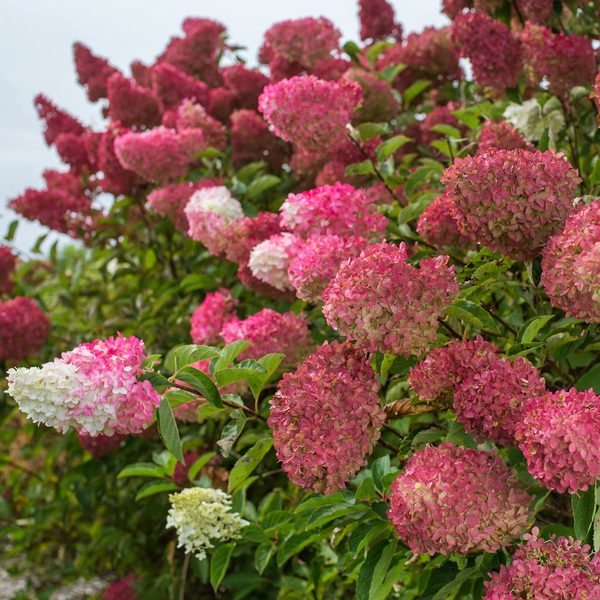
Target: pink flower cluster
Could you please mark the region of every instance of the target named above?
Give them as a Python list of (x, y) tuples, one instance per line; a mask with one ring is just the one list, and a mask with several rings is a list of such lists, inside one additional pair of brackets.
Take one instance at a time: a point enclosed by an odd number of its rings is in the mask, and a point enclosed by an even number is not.
[(100, 135), (97, 151), (97, 167), (101, 171), (103, 176), (100, 181), (100, 185), (103, 191), (117, 195), (130, 193), (135, 187), (142, 184), (143, 180), (130, 170), (123, 167), (115, 152), (115, 141), (128, 134), (129, 130), (113, 125)]
[(522, 58), (519, 42), (502, 22), (480, 12), (469, 12), (460, 14), (454, 20), (452, 26), (452, 36), (460, 50), (460, 55), (470, 60), (475, 81), (481, 86), (490, 87), (501, 94), (508, 87), (516, 87), (522, 65)]
[(422, 260), (417, 268), (408, 263), (408, 250), (404, 243), (396, 246), (385, 243), (369, 245), (359, 256), (344, 263), (335, 277), (323, 293), (323, 313), (329, 325), (348, 338), (356, 341), (369, 352), (378, 351), (404, 355), (418, 355), (427, 350), (436, 338), (439, 318), (459, 293), (459, 285), (452, 267), (447, 265), (448, 257), (444, 256)]
[(88, 47), (78, 41), (73, 46), (74, 61), (79, 83), (86, 87), (88, 97), (90, 101), (94, 102), (100, 99), (108, 97), (107, 87), (109, 78), (114, 74), (119, 72), (116, 68), (109, 64), (107, 60), (98, 56), (94, 55)]
[(451, 247), (467, 249), (474, 245), (471, 241), (460, 233), (458, 225), (454, 199), (447, 194), (442, 194), (441, 196), (433, 200), (420, 216), (417, 222), (417, 231), (424, 241), (431, 245), (441, 249)]
[(163, 125), (169, 127), (174, 127), (180, 132), (190, 129), (199, 129), (203, 134), (205, 139), (206, 145), (220, 150), (224, 150), (227, 144), (227, 131), (225, 127), (221, 122), (209, 115), (203, 106), (190, 100), (183, 100), (176, 110), (167, 111), (163, 116)]
[(86, 130), (78, 120), (59, 108), (49, 100), (46, 96), (39, 94), (34, 98), (34, 104), (40, 118), (43, 122), (45, 127), (44, 135), (47, 145), (53, 144), (60, 135), (70, 133), (78, 135), (82, 135)]
[(398, 102), (394, 96), (392, 88), (390, 84), (373, 73), (359, 68), (353, 67), (344, 73), (343, 79), (355, 82), (360, 85), (363, 99), (362, 103), (355, 109), (352, 119), (354, 123), (390, 121), (398, 112)]
[(563, 230), (551, 238), (543, 251), (542, 270), (542, 284), (551, 301), (552, 305), (562, 309), (569, 315), (591, 322), (600, 322), (600, 289), (598, 283), (600, 279), (600, 201), (596, 200), (589, 205), (580, 207), (568, 220)]
[(258, 359), (267, 354), (274, 353), (284, 353), (285, 357), (282, 365), (286, 367), (292, 367), (298, 364), (313, 347), (307, 319), (303, 315), (299, 316), (292, 312), (280, 313), (266, 308), (242, 320), (232, 319), (224, 322), (221, 335), (226, 345), (241, 339), (250, 342), (251, 346), (242, 352), (239, 359)]
[(573, 208), (573, 201), (581, 178), (571, 166), (565, 156), (551, 151), (503, 150), (490, 149), (473, 157), (458, 158), (445, 172), (442, 179), (448, 193), (455, 201), (459, 228), (466, 237), (517, 260), (525, 260), (534, 257), (546, 243), (549, 237), (558, 231)]
[(360, 36), (362, 40), (372, 39), (373, 40), (380, 40), (389, 37), (393, 37), (400, 39), (402, 35), (402, 26), (395, 22), (394, 10), (387, 0), (359, 0)]
[(18, 297), (0, 302), (0, 361), (14, 360), (18, 361), (37, 354), (49, 335), (51, 325), (48, 316), (41, 310), (36, 302), (26, 297)]
[(414, 553), (449, 554), (453, 552), (466, 553), (474, 550), (495, 552), (520, 536), (528, 523), (530, 498), (514, 474), (498, 455), (479, 450), (458, 447), (448, 442), (437, 447), (429, 446), (415, 452), (405, 465), (404, 470), (393, 482), (391, 489), (389, 516), (400, 537)]
[(343, 237), (335, 235), (318, 235), (312, 237), (300, 248), (290, 264), (288, 271), (288, 278), (296, 293), (299, 298), (308, 302), (317, 303), (321, 301), (321, 296), (323, 291), (336, 274), (341, 264), (348, 259), (358, 256), (368, 244), (367, 238), (355, 236), (351, 237)]
[(226, 258), (232, 262), (244, 265), (248, 263), (252, 249), (260, 243), (281, 232), (280, 221), (279, 215), (267, 211), (259, 213), (256, 217), (244, 217), (232, 223), (225, 233), (227, 238), (226, 249)]
[(295, 194), (290, 194), (280, 209), (282, 227), (303, 238), (308, 238), (314, 235), (360, 236), (370, 239), (381, 239), (387, 227), (387, 219), (377, 211), (371, 199), (363, 189), (358, 189), (348, 184), (337, 183), (332, 185), (326, 185)]
[(197, 102), (202, 105), (206, 105), (208, 101), (209, 90), (207, 85), (173, 66), (167, 63), (159, 63), (151, 68), (151, 75), (152, 89), (155, 97), (158, 101), (163, 112), (169, 109), (175, 109), (186, 99), (191, 102)]
[(77, 436), (79, 442), (84, 449), (95, 458), (100, 458), (109, 454), (116, 452), (119, 448), (126, 436), (120, 434), (106, 435), (102, 434), (94, 436), (84, 433), (78, 433)]
[(232, 296), (230, 291), (226, 289), (221, 289), (214, 292), (209, 292), (205, 297), (203, 301), (194, 311), (190, 320), (191, 332), (191, 337), (194, 344), (207, 345), (215, 345), (222, 342), (221, 331), (226, 323), (233, 320), (237, 320), (235, 313), (235, 307), (237, 303)]
[(341, 145), (347, 137), (346, 126), (350, 121), (352, 113), (362, 99), (361, 87), (357, 84), (343, 79), (338, 82), (323, 80), (311, 75), (295, 77), (266, 86), (259, 100), (259, 108), (278, 136), (301, 147), (321, 154), (325, 154)]
[(152, 91), (137, 85), (138, 84), (119, 73), (112, 75), (108, 81), (108, 114), (111, 119), (118, 122), (127, 127), (145, 127), (149, 128), (160, 124), (161, 118), (161, 111)]
[(4, 246), (0, 245), (0, 295), (5, 294), (11, 294), (14, 284), (12, 279), (12, 275), (16, 267), (16, 257), (8, 246)]
[(498, 573), (491, 574), (491, 579), (484, 584), (486, 592), (483, 600), (504, 600), (515, 598), (534, 598), (538, 600), (552, 600), (566, 598), (577, 600), (593, 600), (598, 597), (600, 586), (600, 556), (590, 555), (590, 547), (573, 538), (551, 536), (549, 540), (539, 538), (539, 530), (535, 527), (531, 533), (524, 536), (525, 543), (519, 546), (513, 556), (510, 566), (502, 565)]
[(586, 489), (600, 478), (600, 449), (596, 441), (596, 433), (600, 425), (600, 397), (591, 390), (581, 391), (572, 388), (542, 395), (532, 399), (528, 404), (522, 418), (517, 425), (515, 437), (526, 458), (529, 472), (547, 488), (563, 493), (568, 491), (572, 493)]
[(507, 150), (521, 149), (534, 150), (533, 145), (524, 139), (520, 132), (513, 127), (509, 122), (503, 121), (485, 121), (481, 129), (478, 142), (478, 152), (483, 152), (491, 148)]
[(268, 422), (273, 432), (274, 443), (278, 458), (291, 481), (300, 487), (321, 493), (329, 494), (341, 489), (364, 464), (366, 458), (372, 451), (380, 436), (379, 430), (385, 419), (385, 414), (379, 405), (377, 393), (379, 386), (366, 354), (348, 343), (333, 342), (324, 344), (295, 371), (284, 375), (272, 400)]

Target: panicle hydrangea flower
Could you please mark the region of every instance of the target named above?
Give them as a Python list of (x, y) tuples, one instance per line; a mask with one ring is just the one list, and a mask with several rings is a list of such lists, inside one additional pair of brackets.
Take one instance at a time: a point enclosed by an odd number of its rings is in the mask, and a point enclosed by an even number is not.
[(35, 423), (42, 423), (63, 433), (71, 427), (78, 432), (95, 436), (99, 434), (105, 435), (139, 433), (145, 429), (160, 401), (160, 396), (153, 388), (149, 381), (138, 381), (142, 362), (145, 358), (143, 342), (135, 337), (124, 338), (120, 336), (82, 344), (41, 367), (10, 369), (8, 375), (8, 391), (13, 397), (21, 410)]
[(137, 576), (133, 572), (124, 577), (120, 578), (109, 585), (104, 591), (102, 596), (102, 600), (138, 600), (139, 597), (135, 585), (138, 580)]
[(307, 238), (316, 235), (362, 236), (368, 238), (382, 238), (387, 226), (387, 219), (375, 209), (372, 201), (363, 189), (358, 189), (348, 184), (337, 183), (333, 185), (326, 185), (303, 192), (288, 195), (280, 210), (282, 227), (303, 238)]
[(389, 37), (393, 37), (400, 39), (402, 35), (402, 29), (401, 25), (395, 22), (394, 9), (387, 0), (359, 0), (360, 40), (372, 39), (373, 40), (380, 40)]
[(364, 464), (380, 437), (380, 428), (387, 417), (377, 401), (379, 386), (366, 354), (349, 343), (325, 342), (294, 372), (285, 374), (278, 385), (278, 390), (271, 400), (271, 407), (268, 423), (272, 430), (277, 457), (290, 480), (302, 488), (325, 494), (330, 494), (344, 488), (346, 484)]
[(580, 208), (568, 220), (562, 231), (551, 237), (543, 252), (541, 282), (553, 306), (560, 308), (569, 315), (591, 322), (600, 322), (600, 199)]
[(142, 87), (151, 88), (153, 87), (152, 80), (152, 74), (153, 66), (149, 66), (145, 64), (139, 60), (135, 60), (130, 63), (130, 69), (131, 75), (135, 82)]
[(12, 274), (14, 273), (16, 266), (16, 257), (10, 248), (7, 246), (0, 245), (0, 294), (9, 294), (12, 292), (13, 286)]
[(46, 96), (39, 94), (34, 98), (34, 104), (39, 117), (43, 122), (45, 127), (44, 136), (45, 140), (48, 145), (52, 145), (60, 134), (65, 133), (72, 133), (82, 135), (85, 131), (84, 126), (75, 118), (52, 103)]
[(452, 166), (446, 169), (442, 179), (448, 193), (456, 203), (458, 225), (463, 235), (496, 251), (518, 260), (525, 260), (534, 257), (546, 243), (549, 237), (558, 231), (573, 208), (573, 202), (580, 179), (564, 155), (550, 151), (499, 150), (491, 149), (472, 157), (457, 158)]
[(119, 72), (116, 68), (109, 64), (108, 60), (93, 54), (89, 48), (80, 42), (76, 42), (73, 46), (74, 61), (79, 83), (86, 88), (88, 99), (93, 102), (107, 97), (107, 86), (109, 78), (114, 74)]
[(523, 416), (517, 425), (515, 437), (527, 461), (529, 472), (546, 487), (559, 493), (585, 491), (600, 478), (600, 448), (596, 441), (598, 428), (600, 427), (600, 396), (596, 395), (593, 390), (581, 391), (574, 389), (546, 393), (531, 400), (525, 408)]
[(520, 35), (524, 56), (532, 78), (536, 83), (546, 77), (549, 81), (548, 89), (551, 93), (561, 96), (566, 95), (573, 86), (591, 84), (596, 74), (596, 63), (594, 49), (590, 39), (576, 35), (568, 35), (562, 32), (556, 34), (546, 27), (527, 22)]
[(323, 293), (323, 313), (329, 325), (348, 338), (356, 341), (368, 351), (388, 352), (405, 356), (418, 355), (427, 350), (436, 338), (439, 318), (458, 295), (459, 287), (453, 267), (448, 265), (448, 256), (443, 256), (422, 260), (417, 268), (407, 263), (408, 251), (405, 243), (395, 246), (385, 243), (368, 245), (360, 256), (344, 262), (335, 277)]
[(232, 196), (230, 191), (224, 186), (202, 188), (194, 192), (184, 210), (190, 226), (188, 233), (191, 238), (202, 243), (215, 257), (220, 255), (226, 250), (227, 238), (224, 232), (234, 222), (244, 217), (243, 211), (240, 202)]
[(482, 152), (491, 148), (507, 150), (521, 149), (534, 150), (534, 146), (525, 139), (518, 130), (513, 127), (508, 121), (486, 121), (482, 126), (479, 136), (478, 145), (478, 152)]
[(254, 277), (281, 291), (293, 290), (288, 275), (288, 270), (292, 260), (303, 243), (299, 237), (293, 234), (284, 232), (284, 233), (274, 235), (256, 245), (252, 250), (249, 258), (248, 265)]
[(472, 340), (454, 340), (442, 348), (437, 348), (429, 352), (426, 358), (410, 369), (408, 379), (410, 385), (417, 395), (425, 400), (447, 402), (452, 400), (455, 388), (466, 378), (471, 374), (483, 370), (496, 358), (498, 350), (494, 345), (478, 336)]
[(350, 122), (352, 113), (362, 100), (361, 87), (356, 83), (342, 79), (338, 82), (323, 80), (311, 75), (291, 78), (266, 86), (259, 100), (259, 108), (278, 136), (286, 141), (292, 142), (305, 149), (325, 154), (341, 145), (347, 137), (346, 125)]
[(115, 152), (115, 140), (129, 133), (129, 130), (114, 126), (109, 128), (101, 134), (97, 150), (97, 165), (103, 176), (100, 182), (101, 189), (105, 192), (117, 195), (130, 193), (136, 186), (141, 184), (142, 180), (133, 172), (123, 167)]
[(342, 237), (335, 235), (312, 236), (300, 249), (292, 261), (288, 270), (289, 281), (296, 291), (298, 298), (308, 302), (317, 303), (321, 301), (321, 294), (336, 274), (342, 262), (350, 258), (358, 256), (369, 243), (367, 239), (359, 236), (347, 237)]
[(516, 475), (497, 455), (481, 450), (458, 447), (448, 442), (436, 447), (429, 445), (415, 452), (405, 464), (404, 470), (392, 484), (388, 515), (395, 527), (399, 536), (415, 554), (422, 553), (447, 555), (453, 552), (466, 553), (475, 550), (493, 553), (520, 537), (529, 519), (529, 505), (532, 499), (518, 481)]
[(265, 161), (272, 170), (279, 171), (289, 157), (289, 146), (271, 132), (267, 123), (255, 110), (236, 110), (231, 116), (231, 137), (232, 159), (234, 165), (237, 169), (248, 163), (261, 160)]
[(473, 242), (461, 234), (458, 226), (454, 199), (447, 194), (442, 194), (441, 196), (433, 200), (420, 216), (417, 222), (417, 232), (423, 239), (427, 243), (438, 248), (456, 247), (466, 249), (473, 248)]
[(239, 539), (241, 529), (249, 523), (241, 518), (239, 514), (231, 511), (231, 497), (220, 489), (192, 487), (169, 495), (171, 506), (168, 512), (166, 528), (176, 528), (178, 540), (178, 547), (184, 547), (186, 554), (193, 554), (199, 560), (206, 558), (206, 551), (214, 548), (214, 542), (224, 542)]
[(232, 296), (230, 291), (226, 289), (221, 289), (214, 292), (209, 292), (205, 297), (201, 304), (195, 309), (191, 317), (190, 323), (191, 329), (191, 337), (194, 344), (205, 345), (215, 345), (222, 342), (221, 331), (226, 322), (236, 319), (235, 311), (235, 307), (237, 303)]
[(78, 441), (85, 450), (95, 458), (100, 458), (109, 454), (111, 454), (118, 450), (122, 442), (126, 436), (118, 434), (108, 435), (101, 434), (96, 436), (92, 436), (84, 433), (78, 433)]
[(269, 82), (269, 78), (259, 71), (255, 69), (250, 69), (239, 63), (222, 69), (221, 73), (224, 80), (225, 86), (235, 92), (237, 104), (241, 109), (247, 109), (256, 110), (258, 106), (258, 101), (263, 89)]
[(281, 366), (290, 367), (297, 365), (312, 348), (313, 344), (310, 334), (307, 320), (303, 314), (299, 316), (292, 312), (281, 313), (265, 308), (243, 320), (232, 319), (224, 322), (221, 335), (226, 345), (239, 340), (244, 340), (253, 344), (239, 355), (240, 360), (249, 359), (258, 359), (267, 354), (274, 353), (281, 353), (286, 354)]
[(127, 133), (116, 138), (114, 144), (114, 150), (119, 161), (124, 168), (132, 171), (147, 181), (162, 184), (170, 182), (184, 176), (187, 172), (190, 165), (194, 163), (199, 153), (207, 147), (205, 137), (200, 129), (187, 129), (181, 132), (175, 132), (162, 126), (142, 133)]
[(22, 360), (37, 353), (46, 340), (50, 331), (50, 321), (48, 317), (39, 307), (35, 301), (25, 297), (17, 297), (12, 299), (0, 302), (0, 361), (15, 360)]
[(260, 213), (255, 217), (244, 217), (232, 223), (227, 229), (225, 233), (227, 240), (225, 251), (227, 260), (240, 264), (247, 264), (249, 260), (252, 249), (260, 243), (277, 234), (281, 233), (280, 219), (278, 214), (266, 211)]
[(539, 537), (539, 528), (533, 528), (531, 534), (524, 535), (525, 543), (519, 546), (513, 556), (510, 566), (501, 565), (499, 572), (490, 574), (492, 579), (484, 583), (486, 592), (483, 600), (505, 600), (515, 598), (531, 598), (537, 600), (553, 600), (567, 598), (574, 600), (592, 600), (599, 597), (597, 592), (600, 588), (600, 560), (598, 556), (594, 557), (590, 552), (590, 547), (572, 538), (552, 535), (548, 541)]
[(90, 156), (89, 149), (89, 135), (96, 136), (91, 131), (88, 135), (83, 135), (72, 133), (62, 133), (57, 136), (54, 142), (54, 146), (62, 162), (70, 166), (73, 171), (80, 173), (84, 171), (94, 172), (94, 157)]
[(242, 264), (238, 266), (237, 276), (243, 286), (259, 295), (276, 300), (283, 300), (287, 302), (293, 302), (295, 298), (295, 294), (289, 289), (281, 290), (254, 276), (251, 269), (248, 264)]
[(447, 15), (450, 19), (454, 19), (467, 8), (471, 8), (473, 3), (472, 0), (443, 0), (442, 5), (442, 12)]
[(548, 21), (552, 15), (553, 9), (553, 0), (515, 0), (523, 19), (539, 23), (544, 23)]
[(234, 91), (230, 89), (222, 87), (210, 89), (208, 104), (206, 108), (209, 114), (224, 123), (229, 123), (230, 117), (232, 113), (235, 109), (236, 95)]
[(111, 119), (118, 122), (127, 127), (143, 127), (150, 128), (160, 124), (161, 114), (158, 104), (152, 91), (140, 86), (120, 73), (115, 73), (108, 81), (108, 114)]
[(474, 78), (478, 85), (489, 87), (500, 93), (504, 92), (507, 87), (516, 87), (522, 65), (521, 47), (518, 40), (502, 22), (480, 12), (469, 12), (460, 14), (454, 20), (452, 26), (452, 36), (460, 50), (461, 56), (470, 60), (472, 66)]
[(371, 122), (381, 122), (390, 120), (398, 113), (398, 104), (394, 95), (390, 84), (376, 75), (363, 69), (352, 67), (344, 73), (343, 78), (359, 84), (361, 88), (363, 99), (362, 103), (354, 112), (352, 119), (354, 123)]
[(171, 108), (175, 108), (185, 99), (205, 105), (207, 103), (209, 91), (207, 85), (173, 66), (167, 63), (158, 63), (151, 68), (151, 80), (153, 93), (159, 102), (162, 110), (164, 111)]
[[(207, 145), (217, 149), (224, 150), (227, 145), (227, 132), (225, 126), (219, 121), (208, 114), (202, 105), (195, 103), (190, 100), (184, 100), (174, 114), (174, 123), (177, 130), (180, 131), (190, 128), (196, 128), (201, 130)], [(162, 123), (165, 124), (165, 118)]]
[(523, 358), (518, 358), (514, 361), (504, 358), (494, 358), (484, 369), (477, 371), (471, 370), (455, 388), (453, 406), (458, 419), (475, 438), (483, 440), (490, 439), (501, 445), (515, 445), (515, 429), (529, 400), (545, 393), (545, 382), (536, 368)]

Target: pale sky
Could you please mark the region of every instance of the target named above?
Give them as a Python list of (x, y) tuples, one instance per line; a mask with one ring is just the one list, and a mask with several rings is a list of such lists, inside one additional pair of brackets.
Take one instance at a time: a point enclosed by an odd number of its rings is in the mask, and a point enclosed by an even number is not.
[[(245, 55), (249, 64), (254, 64), (263, 33), (275, 22), (285, 19), (312, 16), (325, 16), (332, 20), (343, 33), (343, 40), (358, 39), (357, 0), (148, 0), (1, 0), (0, 75), (0, 239), (4, 236), (8, 224), (16, 216), (5, 208), (5, 202), (29, 187), (40, 187), (43, 182), (41, 175), (43, 169), (61, 167), (55, 153), (45, 145), (40, 124), (32, 104), (35, 94), (42, 92), (58, 105), (74, 114), (85, 124), (100, 130), (102, 123), (97, 106), (87, 102), (84, 91), (77, 84), (72, 63), (71, 44), (80, 40), (129, 75), (128, 66), (134, 58), (149, 63), (161, 52), (170, 36), (179, 34), (181, 21), (188, 16), (207, 17), (219, 20), (228, 27), (230, 41), (248, 47)], [(408, 32), (421, 30), (426, 26), (447, 24), (447, 19), (440, 12), (441, 0), (392, 0), (398, 19)], [(22, 250), (28, 250), (45, 228), (22, 221), (15, 244)]]

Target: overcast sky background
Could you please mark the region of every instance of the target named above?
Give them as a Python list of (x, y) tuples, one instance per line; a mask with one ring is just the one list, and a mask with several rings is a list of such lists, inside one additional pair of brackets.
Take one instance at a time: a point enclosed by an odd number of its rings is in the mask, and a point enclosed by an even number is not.
[[(40, 124), (32, 104), (35, 95), (41, 91), (57, 104), (75, 115), (85, 124), (100, 129), (103, 124), (97, 106), (88, 102), (82, 88), (77, 85), (70, 47), (74, 41), (83, 41), (97, 54), (107, 57), (113, 64), (129, 75), (128, 65), (136, 58), (149, 64), (163, 49), (170, 36), (179, 34), (181, 21), (188, 16), (209, 17), (223, 22), (228, 28), (230, 40), (248, 48), (244, 54), (249, 64), (254, 65), (263, 34), (271, 24), (284, 19), (312, 16), (325, 16), (332, 20), (343, 33), (343, 40), (358, 39), (357, 0), (304, 0), (297, 2), (277, 0), (0, 0), (0, 21), (3, 25), (0, 40), (0, 54), (3, 58), (0, 70), (0, 230), (1, 239), (15, 215), (5, 207), (7, 200), (18, 195), (27, 187), (43, 186), (41, 174), (44, 169), (61, 167), (55, 153), (45, 145)], [(422, 30), (425, 26), (446, 24), (447, 20), (440, 12), (441, 0), (392, 0), (397, 18), (408, 32)], [(15, 246), (27, 251), (45, 228), (23, 221), (19, 226)]]

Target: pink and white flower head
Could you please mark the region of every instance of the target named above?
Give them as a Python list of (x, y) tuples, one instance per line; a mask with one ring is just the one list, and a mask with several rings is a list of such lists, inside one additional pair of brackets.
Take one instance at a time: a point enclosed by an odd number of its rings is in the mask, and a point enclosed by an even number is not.
[(534, 598), (538, 600), (552, 600), (562, 598), (571, 598), (575, 600), (591, 600), (598, 597), (600, 586), (600, 558), (591, 554), (590, 547), (573, 538), (553, 535), (547, 541), (539, 537), (539, 528), (533, 528), (531, 533), (524, 536), (525, 543), (519, 546), (513, 555), (510, 566), (501, 565), (499, 572), (490, 574), (490, 580), (484, 583), (486, 592), (483, 600), (505, 600), (515, 598)]
[(190, 320), (191, 332), (191, 337), (194, 344), (205, 345), (216, 345), (223, 341), (221, 335), (221, 331), (225, 323), (232, 320), (237, 320), (235, 313), (235, 307), (237, 303), (232, 296), (230, 291), (226, 289), (221, 289), (214, 292), (209, 292), (205, 297), (203, 301), (194, 311)]
[(40, 423), (64, 433), (71, 427), (80, 433), (91, 435), (135, 434), (143, 431), (152, 419), (154, 410), (160, 402), (160, 396), (153, 388), (149, 381), (139, 381), (142, 362), (145, 358), (143, 342), (135, 337), (119, 336), (82, 344), (41, 367), (10, 369), (8, 376), (8, 390), (22, 411), (35, 423)]
[(186, 175), (188, 169), (197, 159), (198, 154), (208, 147), (201, 129), (188, 129), (178, 132), (162, 127), (157, 128), (141, 133), (130, 132), (116, 138), (114, 144), (114, 150), (119, 161), (124, 168), (132, 171), (147, 181), (160, 184), (170, 183)]
[(377, 393), (379, 386), (366, 354), (349, 343), (326, 342), (295, 371), (284, 375), (272, 400), (268, 422), (273, 432), (274, 444), (278, 458), (291, 481), (300, 487), (324, 494), (330, 494), (344, 488), (346, 484), (365, 463), (365, 459), (372, 451), (380, 436), (380, 428), (385, 420), (385, 413), (379, 405)]
[(562, 493), (586, 490), (600, 478), (600, 448), (597, 443), (597, 432), (600, 425), (600, 397), (591, 390), (581, 391), (573, 389), (547, 393), (531, 400), (526, 407), (522, 418), (517, 425), (515, 437), (527, 461), (529, 472), (547, 488)]
[(591, 322), (600, 322), (600, 201), (596, 200), (589, 205), (581, 207), (568, 220), (563, 230), (551, 238), (543, 251), (541, 282), (547, 293), (553, 306), (560, 308), (568, 315)]
[(25, 297), (18, 297), (0, 302), (0, 361), (13, 360), (21, 360), (34, 355), (38, 352), (48, 337), (51, 326), (48, 316), (43, 312), (35, 301)]
[(292, 367), (298, 364), (313, 347), (307, 320), (303, 315), (299, 316), (292, 312), (280, 313), (266, 308), (242, 320), (233, 319), (224, 323), (221, 335), (226, 345), (239, 340), (244, 340), (253, 344), (240, 354), (240, 359), (258, 359), (267, 354), (274, 353), (281, 353), (286, 354), (281, 366)]
[(338, 82), (321, 80), (314, 76), (299, 76), (266, 86), (259, 99), (259, 109), (279, 137), (286, 141), (292, 142), (302, 148), (314, 151), (324, 155), (340, 146), (347, 138), (346, 125), (350, 122), (352, 113), (362, 100), (361, 87), (356, 83), (344, 80)]
[(529, 519), (529, 505), (532, 499), (518, 481), (516, 475), (497, 455), (481, 450), (458, 447), (448, 442), (436, 447), (428, 446), (415, 452), (405, 465), (404, 470), (392, 484), (388, 515), (403, 542), (416, 554), (422, 553), (447, 555), (453, 552), (466, 553), (476, 550), (493, 553), (520, 537)]
[(272, 236), (255, 246), (251, 251), (248, 264), (254, 277), (281, 291), (286, 291), (294, 289), (289, 280), (288, 271), (292, 260), (304, 242), (296, 235), (285, 232)]
[(459, 287), (453, 267), (448, 265), (448, 256), (443, 256), (422, 260), (417, 268), (408, 263), (408, 251), (405, 243), (395, 246), (385, 243), (369, 245), (357, 258), (346, 261), (323, 293), (323, 313), (329, 325), (367, 350), (393, 353), (405, 356), (423, 354), (436, 339), (439, 318), (458, 295)]
[(295, 194), (290, 194), (280, 208), (282, 227), (303, 238), (307, 238), (316, 235), (361, 236), (367, 238), (382, 239), (387, 226), (387, 219), (376, 210), (372, 200), (363, 189), (358, 189), (348, 184), (336, 183), (332, 185), (326, 185)]
[(249, 259), (252, 249), (261, 242), (264, 241), (274, 235), (281, 233), (280, 220), (278, 215), (269, 211), (264, 211), (259, 213), (256, 217), (245, 217), (236, 221), (230, 225), (225, 233), (227, 240), (227, 244), (225, 250), (227, 260), (242, 265), (246, 265)]
[(224, 186), (217, 186), (197, 190), (191, 197), (184, 211), (189, 223), (188, 235), (193, 239), (202, 243), (215, 256), (221, 255), (225, 250), (227, 241), (225, 235), (227, 228), (236, 221), (244, 217), (243, 211), (240, 202), (232, 196), (230, 191)]
[(470, 239), (517, 260), (529, 260), (540, 252), (550, 236), (558, 232), (571, 211), (580, 178), (564, 155), (549, 151), (505, 150), (490, 149), (480, 154), (459, 158), (444, 173), (442, 180), (455, 203), (459, 230)]
[(356, 236), (350, 237), (343, 237), (335, 235), (317, 235), (308, 239), (293, 259), (288, 270), (289, 281), (296, 291), (298, 298), (308, 302), (317, 303), (321, 301), (321, 296), (323, 291), (336, 274), (341, 264), (348, 259), (358, 256), (369, 243), (366, 238)]
[(461, 248), (466, 250), (473, 247), (473, 242), (460, 233), (456, 215), (455, 203), (453, 198), (447, 194), (441, 194), (443, 195), (433, 200), (420, 216), (417, 222), (417, 231), (424, 241), (437, 248), (443, 248), (454, 247)]

